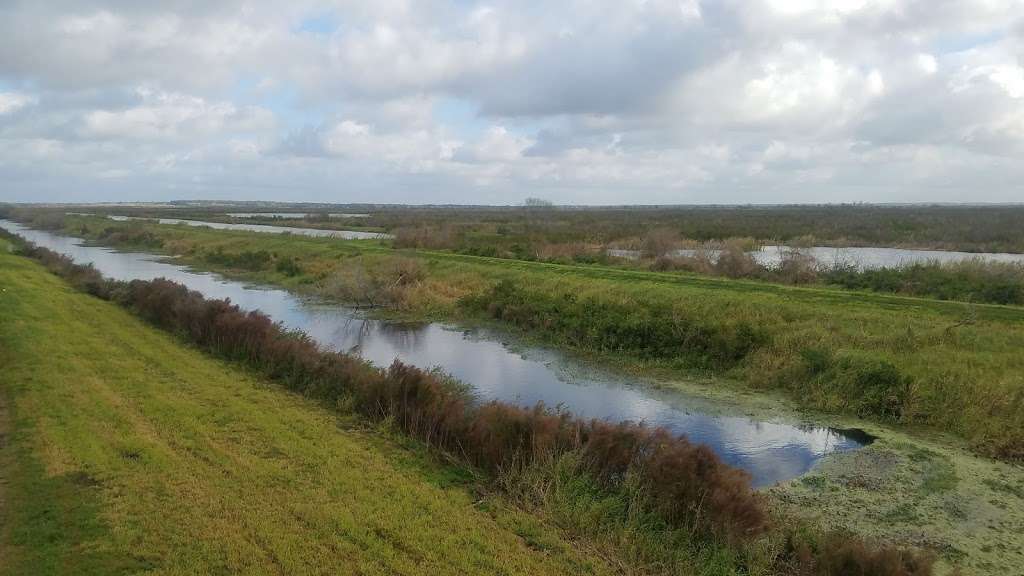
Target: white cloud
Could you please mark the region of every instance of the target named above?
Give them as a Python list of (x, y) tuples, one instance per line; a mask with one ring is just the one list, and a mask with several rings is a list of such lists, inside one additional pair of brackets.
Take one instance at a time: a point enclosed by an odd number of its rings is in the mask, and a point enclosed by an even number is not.
[(447, 138), (441, 133), (420, 129), (392, 132), (384, 132), (354, 120), (346, 119), (337, 123), (322, 135), (322, 147), (328, 155), (357, 161), (363, 163), (362, 169), (373, 168), (377, 170), (421, 172), (434, 170), (438, 163), (450, 159), (455, 143)]
[(0, 92), (0, 115), (12, 113), (30, 105), (35, 103), (35, 99), (29, 95), (13, 92)]
[(199, 97), (140, 88), (138, 92), (141, 101), (138, 105), (122, 110), (95, 110), (87, 113), (83, 120), (83, 133), (88, 137), (134, 139), (157, 139), (219, 135), (225, 131), (259, 130), (272, 124), (269, 112), (253, 107), (239, 108), (229, 102), (209, 102)]
[(983, 70), (979, 70), (980, 73), (986, 74), (991, 81), (1003, 88), (1010, 97), (1017, 99), (1024, 98), (1024, 68), (1016, 65), (1002, 65), (989, 68)]
[(524, 190), (571, 202), (649, 202), (961, 199), (966, 188), (975, 200), (1014, 200), (1024, 168), (1012, 161), (1024, 152), (1024, 9), (1019, 0), (681, 0), (593, 1), (320, 0), (139, 3), (120, 0), (21, 2), (0, 9), (0, 176), (29, 200), (81, 191), (94, 199), (146, 190), (159, 197), (228, 195), (317, 199), (340, 190), (375, 201), (476, 201), (525, 196)]
[(921, 53), (916, 56), (916, 62), (920, 69), (927, 74), (934, 74), (938, 69), (938, 64), (936, 59), (933, 55), (926, 53)]

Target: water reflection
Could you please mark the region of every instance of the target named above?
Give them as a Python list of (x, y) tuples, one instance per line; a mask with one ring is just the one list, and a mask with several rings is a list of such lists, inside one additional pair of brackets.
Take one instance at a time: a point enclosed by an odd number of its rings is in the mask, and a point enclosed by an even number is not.
[(0, 220), (0, 225), (36, 243), (69, 255), (79, 263), (91, 263), (107, 276), (123, 280), (167, 277), (213, 298), (228, 298), (245, 309), (259, 309), (287, 328), (302, 330), (326, 348), (355, 352), (377, 365), (389, 365), (395, 358), (423, 368), (439, 367), (472, 387), (479, 399), (495, 399), (528, 406), (541, 401), (550, 406), (560, 406), (586, 418), (641, 421), (667, 428), (713, 448), (726, 462), (750, 471), (756, 486), (765, 486), (803, 474), (820, 458), (832, 452), (856, 449), (872, 439), (859, 432), (755, 420), (743, 415), (736, 407), (679, 392), (657, 390), (640, 381), (591, 367), (548, 349), (515, 347), (502, 333), (481, 329), (458, 329), (434, 323), (403, 324), (364, 318), (355, 310), (297, 297), (282, 290), (252, 287), (211, 274), (194, 272), (147, 254), (116, 252), (106, 248), (81, 246), (79, 240), (25, 228), (17, 224)]
[[(319, 216), (321, 213), (293, 212), (235, 212), (226, 214), (227, 216), (241, 218), (270, 218), (293, 219), (301, 219), (310, 216)], [(367, 213), (330, 213), (326, 215), (331, 218), (367, 218), (371, 215)]]
[[(837, 265), (852, 266), (861, 270), (885, 268), (896, 268), (917, 263), (937, 262), (942, 263), (952, 263), (973, 260), (995, 262), (1024, 264), (1024, 254), (1000, 253), (973, 253), (950, 251), (905, 249), (878, 247), (827, 247), (817, 246), (800, 250), (813, 258), (819, 267), (828, 268)], [(756, 251), (748, 252), (756, 262), (770, 269), (779, 267), (789, 247), (768, 245)], [(706, 250), (682, 249), (672, 252), (679, 257), (693, 257), (702, 253), (707, 255), (714, 262), (721, 252), (717, 250)], [(638, 259), (641, 251), (633, 250), (610, 249), (606, 252), (611, 256), (630, 259)]]
[(281, 226), (257, 224), (244, 224), (213, 222), (172, 218), (162, 218), (152, 219), (124, 216), (110, 215), (106, 218), (117, 221), (140, 220), (154, 220), (161, 224), (181, 224), (199, 227), (207, 227), (216, 229), (249, 231), (266, 233), (291, 234), (315, 237), (327, 237), (345, 239), (378, 239), (391, 238), (390, 234), (342, 230), (335, 230)]

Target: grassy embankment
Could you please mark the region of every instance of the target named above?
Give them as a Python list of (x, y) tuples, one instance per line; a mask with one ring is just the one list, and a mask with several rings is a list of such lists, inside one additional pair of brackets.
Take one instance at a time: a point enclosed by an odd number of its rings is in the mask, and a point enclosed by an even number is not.
[(378, 242), (355, 242), (144, 224), (114, 224), (102, 219), (74, 218), (67, 221), (66, 231), (126, 247), (139, 238), (147, 249), (178, 255), (192, 265), (303, 291), (375, 306), (404, 316), (456, 320), (500, 320), (527, 335), (645, 373), (667, 375), (712, 375), (756, 389), (784, 391), (805, 407), (908, 425), (924, 425), (965, 438), (977, 452), (1016, 461), (1024, 455), (1024, 309), (992, 305), (967, 305), (936, 300), (599, 267), (513, 261), (425, 251), (395, 251)]
[(7, 253), (7, 244), (0, 243), (0, 575), (155, 573), (340, 574), (550, 574), (610, 572), (608, 564), (584, 545), (566, 540), (561, 532), (487, 494), (473, 493), (473, 475), (464, 468), (439, 462), (422, 447), (267, 384), (263, 379), (186, 347), (115, 306), (74, 291), (34, 263)]

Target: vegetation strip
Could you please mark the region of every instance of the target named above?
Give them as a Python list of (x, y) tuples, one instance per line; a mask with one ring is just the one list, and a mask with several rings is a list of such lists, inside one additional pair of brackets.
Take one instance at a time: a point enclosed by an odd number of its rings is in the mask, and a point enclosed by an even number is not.
[[(703, 275), (742, 278), (790, 284), (820, 285), (979, 303), (1024, 305), (1024, 263), (990, 262), (977, 258), (945, 263), (927, 261), (875, 270), (861, 270), (852, 262), (814, 261), (811, 245), (843, 247), (905, 247), (974, 252), (1024, 252), (1024, 241), (1018, 229), (1022, 207), (867, 207), (791, 206), (785, 207), (665, 207), (656, 211), (639, 207), (603, 209), (450, 207), (442, 209), (399, 207), (374, 209), (360, 222), (375, 223), (375, 230), (395, 233), (394, 247), (521, 260), (613, 266), (623, 268), (695, 272)], [(176, 215), (211, 222), (260, 223), (318, 228), (351, 229), (352, 219), (330, 217), (328, 212), (308, 212), (299, 221), (271, 217), (235, 218), (210, 208), (174, 209)], [(778, 265), (764, 266), (748, 254), (766, 245), (783, 247)], [(168, 210), (120, 209), (136, 215), (168, 216)], [(614, 256), (621, 248), (640, 256), (634, 261)]]
[[(391, 420), (399, 429), (464, 458), (502, 478), (535, 468), (537, 462), (563, 459), (570, 454), (582, 472), (610, 491), (635, 491), (639, 508), (630, 514), (653, 512), (670, 527), (734, 546), (747, 546), (765, 532), (769, 520), (758, 497), (750, 491), (746, 475), (721, 463), (711, 451), (663, 431), (629, 423), (585, 422), (538, 406), (531, 411), (495, 402), (477, 406), (454, 382), (397, 362), (384, 372), (348, 355), (320, 351), (305, 335), (285, 332), (260, 313), (245, 313), (225, 301), (212, 301), (167, 280), (120, 282), (107, 280), (91, 267), (75, 265), (70, 259), (46, 249), (27, 246), (21, 250), (87, 293), (120, 303), (159, 326), (185, 336), (202, 347), (257, 368), (292, 389), (334, 405), (350, 407), (371, 418)], [(775, 546), (769, 565), (826, 573), (834, 562), (859, 564), (871, 574), (930, 574), (930, 562), (924, 557), (887, 548), (870, 549), (850, 538), (799, 538), (791, 531), (784, 546)]]

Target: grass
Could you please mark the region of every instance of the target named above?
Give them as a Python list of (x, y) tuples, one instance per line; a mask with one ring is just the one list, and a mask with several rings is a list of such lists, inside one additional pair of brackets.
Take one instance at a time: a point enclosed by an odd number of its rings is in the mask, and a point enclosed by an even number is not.
[[(393, 250), (378, 242), (356, 242), (133, 223), (144, 239), (156, 235), (165, 253), (177, 254), (192, 265), (300, 291), (351, 299), (353, 284), (375, 291), (388, 286), (387, 311), (410, 317), (471, 321), (498, 318), (545, 343), (566, 347), (642, 373), (667, 375), (710, 374), (763, 390), (783, 390), (804, 406), (883, 421), (928, 426), (966, 438), (979, 453), (1014, 460), (1024, 458), (1024, 343), (1024, 309), (997, 305), (972, 305), (920, 298), (591, 266), (516, 261), (421, 250)], [(662, 354), (651, 358), (649, 346), (631, 346), (623, 334), (607, 335), (618, 314), (665, 321)], [(129, 226), (95, 218), (68, 218), (67, 231), (95, 238), (109, 226)], [(400, 286), (393, 275), (397, 258), (418, 262), (418, 280)], [(503, 283), (514, 288), (522, 314), (507, 314), (508, 306), (489, 307), (503, 295), (493, 290)], [(557, 330), (534, 321), (544, 310), (554, 315)], [(639, 322), (631, 333), (649, 337), (649, 323)], [(247, 266), (224, 265), (228, 257)], [(722, 342), (727, 345), (726, 354), (715, 356)], [(688, 337), (700, 343), (696, 355)], [(576, 319), (566, 316), (565, 310), (577, 310)], [(266, 262), (256, 268), (248, 262)]]
[(234, 573), (431, 574), (533, 574), (606, 573), (609, 567), (597, 556), (548, 525), (474, 489), (473, 476), (466, 469), (438, 462), (416, 443), (403, 441), (270, 385), (256, 376), (192, 350), (111, 304), (77, 293), (30, 261), (10, 255), (0, 241), (0, 394), (10, 430), (0, 448), (5, 483), (0, 483), (0, 574)]

